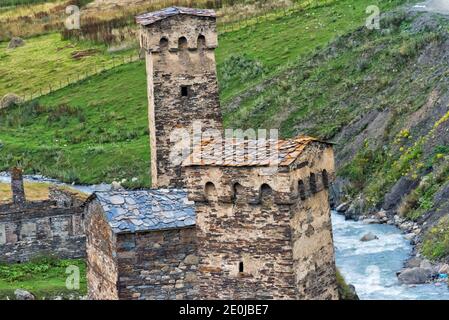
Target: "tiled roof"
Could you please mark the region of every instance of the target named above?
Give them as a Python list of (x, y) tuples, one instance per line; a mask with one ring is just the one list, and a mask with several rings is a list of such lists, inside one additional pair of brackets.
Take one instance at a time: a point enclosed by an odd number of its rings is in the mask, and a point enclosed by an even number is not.
[(93, 196), (99, 201), (104, 211), (108, 222), (115, 233), (121, 233), (141, 231), (149, 231), (169, 229), (187, 227), (195, 225), (195, 215), (194, 202), (188, 201), (186, 190), (166, 189), (156, 189), (158, 190), (124, 191), (95, 192)]
[(202, 143), (201, 147), (201, 151), (193, 152), (189, 157), (184, 160), (183, 166), (229, 166), (233, 167), (250, 166), (268, 166), (272, 165), (281, 166), (287, 166), (294, 162), (310, 142), (319, 141), (317, 139), (305, 136), (301, 136), (290, 140), (266, 140), (262, 142), (255, 140), (250, 141), (241, 139), (227, 140), (223, 140), (218, 143), (209, 140)]
[(208, 17), (216, 17), (215, 11), (208, 9), (197, 9), (181, 7), (170, 7), (159, 11), (151, 12), (136, 16), (136, 22), (141, 25), (146, 26), (154, 23), (160, 20), (173, 16), (180, 14), (184, 14), (188, 15)]

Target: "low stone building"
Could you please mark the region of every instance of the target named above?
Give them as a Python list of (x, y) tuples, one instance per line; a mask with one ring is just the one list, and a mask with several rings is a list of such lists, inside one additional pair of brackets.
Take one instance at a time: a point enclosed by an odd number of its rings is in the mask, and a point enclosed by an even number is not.
[(12, 184), (13, 198), (11, 203), (0, 205), (0, 263), (21, 263), (40, 256), (54, 256), (60, 258), (82, 258), (86, 256), (84, 225), (84, 203), (87, 197), (79, 193), (55, 186), (49, 189), (49, 200), (37, 201), (26, 201), (21, 172), (13, 170), (11, 186)]
[(86, 231), (87, 237), (89, 297), (93, 299), (188, 299), (196, 296), (195, 285), (198, 260), (197, 256), (194, 204), (187, 199), (187, 192), (180, 190), (162, 190), (96, 192), (89, 199), (87, 209)]

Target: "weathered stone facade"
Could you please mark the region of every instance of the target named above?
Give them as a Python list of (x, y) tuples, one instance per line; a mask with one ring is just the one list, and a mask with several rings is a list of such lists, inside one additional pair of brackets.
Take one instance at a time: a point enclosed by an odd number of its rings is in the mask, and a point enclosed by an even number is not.
[[(58, 206), (55, 200), (58, 197), (50, 191), (50, 195), (53, 200), (30, 202), (24, 202), (19, 205), (14, 203), (10, 204), (0, 205), (0, 262), (12, 263), (23, 262), (27, 261), (35, 257), (46, 255), (50, 255), (62, 258), (80, 258), (85, 257), (84, 210), (81, 206)], [(59, 190), (58, 195), (64, 194), (64, 190)], [(64, 197), (70, 197), (66, 193)]]
[(295, 161), (285, 166), (281, 163), (277, 169), (257, 164), (247, 166), (203, 164), (188, 163), (186, 170), (189, 194), (189, 199), (195, 201), (196, 206), (199, 265), (199, 297), (207, 299), (337, 299), (337, 288), (330, 216), (330, 208), (328, 204), (328, 185), (334, 174), (332, 146), (310, 140)]
[(146, 55), (149, 113), (149, 126), (151, 146), (151, 161), (152, 187), (184, 187), (184, 182), (180, 165), (183, 159), (173, 160), (175, 150), (180, 152), (188, 146), (189, 141), (187, 135), (192, 136), (194, 122), (201, 123), (201, 130), (216, 129), (219, 134), (222, 130), (222, 122), (219, 101), (214, 50), (217, 46), (216, 18), (212, 10), (197, 10), (190, 14), (175, 14), (176, 10), (170, 8), (156, 16), (152, 15), (142, 15), (136, 19), (142, 25), (141, 32), (141, 45), (146, 51)]

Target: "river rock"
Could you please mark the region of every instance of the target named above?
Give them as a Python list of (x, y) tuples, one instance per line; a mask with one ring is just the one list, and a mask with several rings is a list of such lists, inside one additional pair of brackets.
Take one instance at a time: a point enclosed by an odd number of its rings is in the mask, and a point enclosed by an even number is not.
[(415, 268), (409, 268), (404, 270), (398, 275), (398, 279), (400, 283), (405, 284), (421, 284), (426, 283), (426, 281), (430, 280), (431, 276), (432, 276), (432, 272), (430, 269), (417, 267)]
[(438, 271), (439, 274), (449, 274), (449, 264), (442, 264), (444, 265), (440, 265)]
[(433, 267), (429, 260), (425, 259), (423, 259), (420, 264), (420, 268), (428, 269), (432, 269)]
[(21, 289), (16, 289), (14, 292), (15, 296), (17, 300), (35, 300), (35, 296), (31, 293), (25, 290)]
[(362, 223), (365, 224), (377, 224), (380, 222), (377, 219), (369, 218), (362, 220)]
[(407, 240), (411, 241), (416, 235), (413, 233), (409, 233), (407, 234), (403, 237)]
[(350, 202), (343, 202), (345, 203), (341, 203), (338, 207), (337, 205), (336, 211), (339, 213), (343, 213), (347, 211), (350, 205)]
[(370, 232), (366, 234), (360, 239), (360, 241), (365, 242), (374, 240), (379, 239), (377, 236)]
[(359, 196), (358, 198), (353, 201), (350, 205), (348, 209), (344, 214), (346, 219), (358, 220), (360, 217), (364, 212), (365, 206), (365, 202), (363, 198), (364, 197)]
[(384, 219), (388, 219), (387, 216), (387, 214), (385, 210), (382, 210), (380, 211), (376, 214), (377, 218), (382, 220)]
[(412, 257), (405, 263), (406, 268), (413, 268), (420, 267), (422, 260), (421, 258), (417, 257)]

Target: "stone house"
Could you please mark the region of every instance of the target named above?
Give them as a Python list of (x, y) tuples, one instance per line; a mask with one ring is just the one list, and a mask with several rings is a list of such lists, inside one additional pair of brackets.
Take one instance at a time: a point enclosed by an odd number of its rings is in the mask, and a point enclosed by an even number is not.
[[(214, 51), (217, 46), (216, 18), (214, 11), (174, 7), (138, 16), (136, 20), (141, 26), (140, 43), (146, 54), (151, 151), (152, 190), (94, 193), (87, 203), (86, 220), (89, 296), (94, 299), (338, 299), (328, 188), (334, 176), (334, 159), (332, 145), (309, 137), (298, 137), (290, 140), (258, 142), (246, 139), (217, 140), (223, 131), (219, 101)], [(193, 147), (189, 144), (200, 136), (200, 144)], [(173, 154), (173, 149), (183, 151), (181, 155)], [(213, 150), (225, 150), (218, 156)], [(200, 122), (201, 128), (196, 131), (196, 122)]]
[(93, 299), (183, 299), (192, 298), (196, 295), (194, 285), (197, 267), (195, 221), (194, 203), (188, 200), (186, 192), (182, 190), (161, 190), (97, 192), (90, 197), (86, 225), (87, 243), (89, 296)]
[(49, 191), (49, 200), (37, 201), (26, 201), (21, 171), (15, 168), (12, 172), (11, 183), (13, 196), (11, 203), (0, 204), (0, 263), (21, 263), (37, 257), (50, 255), (60, 258), (85, 258), (84, 210), (83, 206), (87, 196), (56, 186), (51, 187)]

